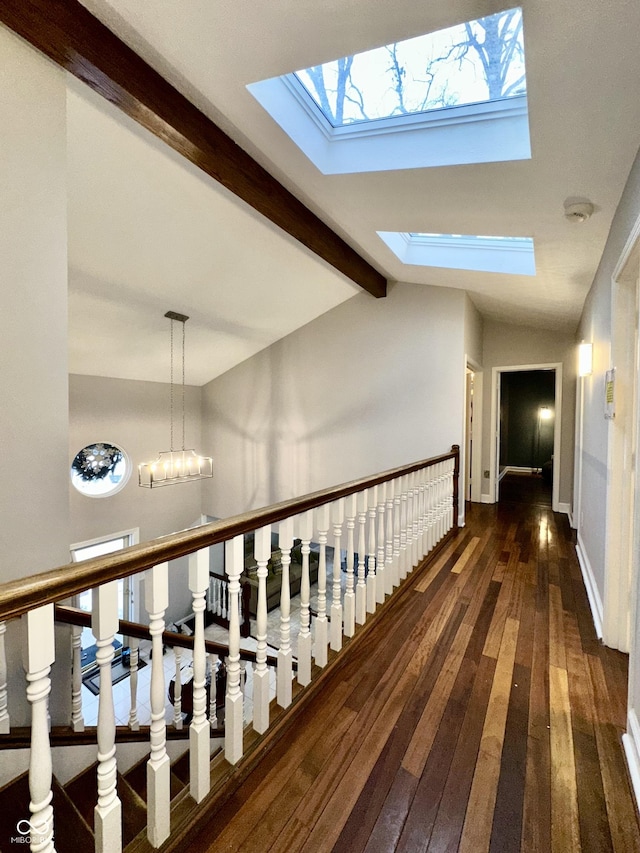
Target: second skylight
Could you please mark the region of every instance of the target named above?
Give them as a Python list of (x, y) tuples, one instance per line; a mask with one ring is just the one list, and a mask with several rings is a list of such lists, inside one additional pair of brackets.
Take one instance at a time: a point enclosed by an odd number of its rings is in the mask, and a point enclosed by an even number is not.
[(536, 275), (533, 238), (520, 237), (456, 235), (452, 234), (386, 232), (378, 231), (378, 235), (404, 264), (465, 270), (526, 275)]

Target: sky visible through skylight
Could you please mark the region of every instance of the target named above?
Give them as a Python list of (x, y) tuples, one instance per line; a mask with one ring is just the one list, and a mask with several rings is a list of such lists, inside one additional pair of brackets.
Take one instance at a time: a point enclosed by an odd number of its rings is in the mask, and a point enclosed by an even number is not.
[(491, 16), (295, 72), (295, 76), (334, 127), (373, 120), (407, 115), (450, 107), (496, 100), (526, 94), (526, 85), (521, 8), (514, 8)]

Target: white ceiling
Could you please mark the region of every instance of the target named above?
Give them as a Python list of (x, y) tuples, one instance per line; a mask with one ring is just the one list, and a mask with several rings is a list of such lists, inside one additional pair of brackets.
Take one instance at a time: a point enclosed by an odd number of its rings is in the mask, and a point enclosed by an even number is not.
[[(85, 5), (391, 280), (466, 289), (485, 317), (573, 333), (605, 243), (611, 221), (640, 141), (640, 67), (635, 37), (640, 30), (640, 4), (637, 0), (523, 1), (532, 158), (528, 161), (323, 177), (245, 89), (245, 84), (507, 8), (494, 0), (434, 0), (428, 4), (402, 0), (272, 0), (268, 3), (213, 0), (109, 0), (83, 0)], [(200, 385), (359, 291), (345, 278), (73, 80), (69, 92), (70, 371), (74, 372), (167, 381), (168, 322), (162, 316), (168, 308), (187, 314), (188, 382)], [(537, 273), (534, 277), (413, 267), (402, 264), (376, 235), (378, 230), (525, 236), (534, 237)], [(584, 225), (569, 224), (562, 215), (566, 198), (589, 198), (597, 210)]]

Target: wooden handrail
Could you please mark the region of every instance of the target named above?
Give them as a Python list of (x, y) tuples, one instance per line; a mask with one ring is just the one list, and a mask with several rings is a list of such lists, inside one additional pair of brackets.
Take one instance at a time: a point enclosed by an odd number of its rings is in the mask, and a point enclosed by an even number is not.
[[(91, 627), (91, 614), (73, 607), (55, 604), (55, 620), (62, 623), (85, 627)], [(120, 619), (118, 633), (124, 636), (151, 640), (151, 633), (145, 625)], [(162, 633), (162, 640), (165, 645), (172, 647), (179, 647), (194, 650), (194, 636), (168, 631)], [(226, 656), (229, 652), (229, 646), (205, 639), (205, 648), (208, 654), (216, 654), (220, 656)], [(249, 650), (240, 649), (240, 659), (251, 662), (256, 662), (256, 652)], [(267, 655), (266, 659), (268, 666), (277, 666), (277, 660), (275, 656)]]
[(279, 521), (349, 495), (449, 459), (459, 460), (459, 447), (455, 444), (450, 452), (418, 462), (386, 471), (374, 476), (363, 478), (222, 520), (172, 534), (107, 555), (76, 563), (70, 563), (45, 572), (10, 581), (0, 587), (0, 621), (5, 621), (22, 615), (35, 608), (66, 599), (87, 589), (143, 571), (157, 565)]

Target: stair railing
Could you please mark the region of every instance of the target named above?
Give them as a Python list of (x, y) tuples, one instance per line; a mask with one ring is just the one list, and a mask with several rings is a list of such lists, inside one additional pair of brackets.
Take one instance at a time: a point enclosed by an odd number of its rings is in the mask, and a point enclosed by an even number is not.
[[(446, 454), (135, 546), (113, 553), (0, 585), (0, 733), (9, 727), (6, 662), (3, 650), (6, 623), (20, 616), (24, 634), (23, 657), (31, 715), (31, 743), (29, 772), (31, 848), (53, 852), (52, 763), (49, 735), (48, 697), (51, 689), (50, 670), (54, 660), (54, 605), (93, 588), (93, 613), (89, 618), (96, 641), (101, 680), (98, 717), (98, 781), (95, 813), (96, 851), (121, 851), (121, 805), (116, 788), (115, 724), (111, 680), (114, 635), (119, 632), (130, 638), (150, 637), (152, 645), (150, 755), (147, 765), (147, 837), (152, 846), (160, 847), (170, 834), (170, 770), (166, 744), (165, 698), (167, 694), (162, 656), (168, 600), (168, 567), (171, 560), (188, 555), (194, 629), (192, 638), (173, 633), (168, 645), (193, 648), (193, 715), (189, 729), (190, 794), (198, 804), (209, 793), (210, 722), (207, 718), (205, 681), (208, 654), (226, 657), (225, 758), (232, 765), (243, 759), (245, 726), (242, 659), (248, 657), (240, 648), (241, 577), (245, 566), (245, 534), (253, 534), (258, 583), (256, 630), (257, 644), (253, 666), (253, 729), (260, 734), (267, 730), (272, 713), (269, 665), (278, 665), (275, 702), (284, 709), (291, 705), (293, 678), (302, 686), (309, 684), (314, 670), (322, 669), (403, 579), (458, 525), (459, 448), (455, 446)], [(204, 639), (204, 613), (210, 588), (209, 547), (224, 542), (227, 579), (228, 648), (213, 648)], [(271, 556), (272, 532), (277, 532), (282, 561), (280, 608), (280, 647), (277, 658), (267, 656), (267, 564)], [(119, 622), (117, 612), (117, 580), (143, 571), (148, 628)], [(294, 675), (289, 582), (294, 535), (301, 542), (300, 617)], [(316, 615), (312, 625), (310, 556), (314, 539), (319, 545)], [(78, 697), (78, 678), (73, 675), (71, 725), (79, 732), (83, 726)], [(79, 648), (77, 613), (72, 621), (68, 608), (57, 607), (73, 623), (72, 656), (76, 662)], [(347, 547), (345, 584), (342, 577), (342, 529), (346, 518)], [(330, 576), (326, 550), (330, 530), (335, 551)], [(136, 728), (135, 683), (132, 677), (131, 727)], [(132, 661), (137, 657), (137, 646), (132, 642)]]

